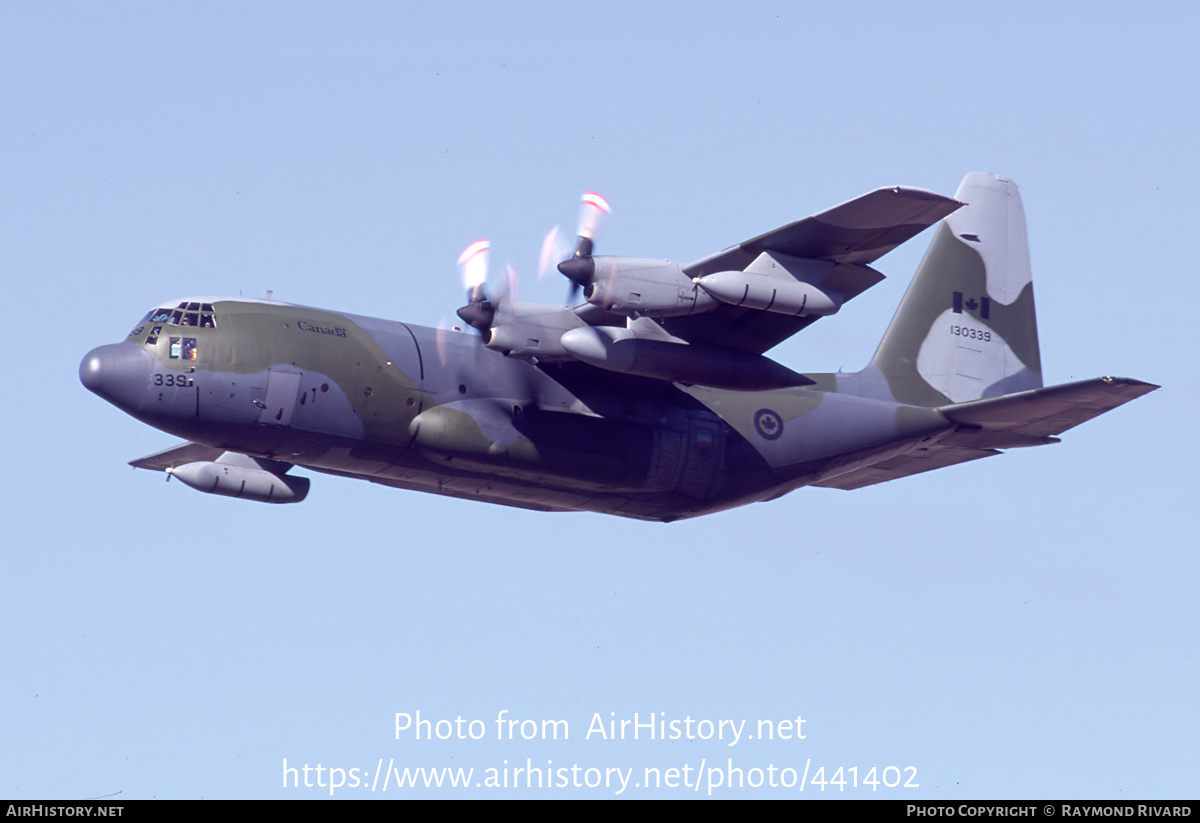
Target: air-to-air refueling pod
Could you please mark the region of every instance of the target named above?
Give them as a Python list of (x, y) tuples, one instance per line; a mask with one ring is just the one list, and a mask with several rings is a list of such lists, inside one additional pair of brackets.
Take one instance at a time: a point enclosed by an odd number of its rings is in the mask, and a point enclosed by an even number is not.
[(193, 462), (166, 469), (168, 474), (175, 477), (188, 486), (201, 492), (271, 503), (298, 503), (305, 499), (310, 487), (310, 480), (304, 477), (284, 475), (265, 470), (252, 458), (237, 454), (227, 453), (214, 462), (206, 461)]

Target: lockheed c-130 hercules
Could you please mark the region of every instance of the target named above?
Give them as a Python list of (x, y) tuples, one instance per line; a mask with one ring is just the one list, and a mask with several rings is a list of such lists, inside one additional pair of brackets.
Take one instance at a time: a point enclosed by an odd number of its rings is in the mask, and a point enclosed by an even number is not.
[[(131, 464), (167, 472), (199, 491), (275, 503), (298, 502), (308, 493), (310, 479), (288, 473), (293, 466), (402, 488), (544, 511), (591, 511), (666, 522), (771, 499), (808, 485), (850, 490), (999, 453), (1004, 449), (1054, 443), (1060, 433), (1158, 387), (1134, 379), (1107, 377), (1043, 388), (1024, 211), (1014, 182), (992, 174), (972, 173), (952, 198), (913, 188), (884, 188), (691, 263), (592, 255), (596, 226), (609, 207), (600, 195), (586, 194), (576, 250), (557, 267), (571, 282), (572, 306), (523, 304), (486, 293), (486, 241), (471, 245), (460, 260), (470, 301), (457, 313), (478, 335), (261, 300), (199, 297), (166, 303), (148, 313), (123, 342), (96, 348), (82, 359), (82, 384), (135, 418), (189, 441)], [(772, 347), (848, 302), (884, 277), (869, 264), (939, 220), (931, 244), (869, 366), (855, 373), (798, 373), (764, 355)]]

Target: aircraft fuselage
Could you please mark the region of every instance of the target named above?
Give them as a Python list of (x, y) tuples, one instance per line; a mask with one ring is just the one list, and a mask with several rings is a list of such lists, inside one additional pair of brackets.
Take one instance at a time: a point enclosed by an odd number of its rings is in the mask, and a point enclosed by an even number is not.
[(143, 422), (205, 446), (399, 487), (540, 510), (586, 510), (661, 521), (693, 516), (779, 495), (792, 489), (930, 443), (953, 427), (939, 411), (812, 389), (788, 389), (760, 392), (726, 391), (611, 373), (577, 363), (537, 365), (484, 348), (476, 335), (266, 301), (226, 300), (176, 302), (153, 312), (122, 343), (96, 348), (83, 359), (80, 376), (87, 387)]

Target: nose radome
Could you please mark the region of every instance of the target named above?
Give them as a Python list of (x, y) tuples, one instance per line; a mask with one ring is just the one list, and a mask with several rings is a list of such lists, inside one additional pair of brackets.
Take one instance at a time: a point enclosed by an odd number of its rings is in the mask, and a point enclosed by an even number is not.
[(81, 382), (87, 389), (118, 406), (127, 407), (136, 406), (145, 392), (153, 364), (152, 356), (136, 344), (126, 342), (97, 347), (85, 355), (80, 365), (79, 373)]
[(81, 362), (79, 370), (80, 379), (83, 385), (91, 391), (96, 392), (101, 384), (104, 364), (103, 349), (108, 347), (99, 347), (89, 352)]

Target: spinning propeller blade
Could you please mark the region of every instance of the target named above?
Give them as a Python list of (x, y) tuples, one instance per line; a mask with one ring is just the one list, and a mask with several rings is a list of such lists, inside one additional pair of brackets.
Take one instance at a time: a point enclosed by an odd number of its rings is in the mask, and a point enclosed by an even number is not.
[(580, 289), (590, 284), (594, 276), (594, 262), (592, 258), (594, 240), (603, 218), (611, 213), (611, 208), (607, 200), (597, 192), (587, 192), (582, 196), (577, 245), (573, 257), (558, 263), (558, 270), (572, 282), (568, 294), (568, 303), (574, 302)]
[(484, 331), (489, 328), (495, 314), (495, 308), (486, 295), (484, 287), (487, 278), (488, 256), (490, 242), (484, 238), (470, 244), (459, 257), (458, 264), (464, 287), (467, 292), (468, 304), (457, 310), (458, 317), (477, 330)]

